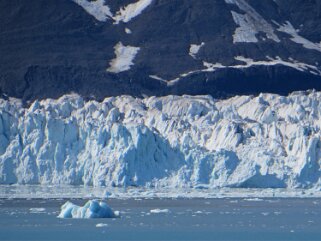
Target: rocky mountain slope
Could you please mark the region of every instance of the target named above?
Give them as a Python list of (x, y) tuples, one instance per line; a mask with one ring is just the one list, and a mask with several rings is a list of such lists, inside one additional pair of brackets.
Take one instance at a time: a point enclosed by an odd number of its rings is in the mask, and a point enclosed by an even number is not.
[(22, 0), (0, 1), (0, 90), (3, 95), (20, 98), (26, 101), (51, 97), (57, 98), (65, 94), (75, 92), (87, 98), (102, 100), (106, 97), (127, 94), (135, 96), (159, 96), (171, 94), (210, 94), (215, 97), (225, 97), (237, 94), (256, 94), (263, 92), (286, 94), (294, 90), (321, 89), (321, 2), (317, 0), (192, 0)]

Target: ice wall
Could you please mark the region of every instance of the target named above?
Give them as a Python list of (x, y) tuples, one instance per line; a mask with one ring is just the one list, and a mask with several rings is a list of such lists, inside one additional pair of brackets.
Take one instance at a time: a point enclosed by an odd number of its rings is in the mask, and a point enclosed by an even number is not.
[(249, 96), (240, 96), (225, 100), (216, 100), (209, 96), (173, 96), (139, 99), (128, 96), (107, 98), (102, 102), (91, 101), (85, 102), (81, 97), (74, 95), (65, 96), (57, 100), (49, 99), (35, 102), (28, 108), (24, 108), (19, 100), (0, 100), (0, 184), (62, 184), (108, 186), (185, 187), (201, 188), (212, 187), (305, 187), (318, 187), (320, 182), (320, 160), (321, 92), (298, 92), (286, 97), (269, 94), (263, 94), (257, 97)]

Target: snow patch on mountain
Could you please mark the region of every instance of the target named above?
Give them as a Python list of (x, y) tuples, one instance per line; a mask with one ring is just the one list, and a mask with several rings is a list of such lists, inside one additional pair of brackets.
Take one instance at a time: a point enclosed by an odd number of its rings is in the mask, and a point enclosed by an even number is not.
[(240, 14), (233, 11), (231, 11), (233, 18), (235, 23), (240, 26), (236, 29), (234, 34), (233, 35), (233, 42), (235, 43), (240, 42), (244, 42), (253, 43), (258, 42), (258, 38), (257, 40), (256, 35), (258, 33), (255, 29), (255, 27), (251, 21), (251, 20), (248, 15), (244, 14)]
[(166, 80), (162, 78), (155, 75), (150, 75), (150, 77), (165, 82), (168, 86), (172, 86), (176, 84), (183, 78), (191, 75), (196, 73), (207, 72), (214, 72), (220, 69), (228, 68), (235, 69), (243, 69), (250, 68), (254, 66), (273, 66), (280, 65), (289, 67), (298, 70), (302, 72), (308, 72), (314, 75), (321, 76), (321, 69), (316, 66), (303, 63), (293, 59), (289, 59), (288, 61), (283, 60), (277, 56), (273, 58), (268, 56), (266, 60), (260, 60), (256, 61), (250, 58), (246, 58), (242, 56), (236, 56), (235, 59), (243, 63), (244, 64), (228, 65), (224, 65), (220, 63), (211, 63), (204, 61), (203, 62), (204, 69), (195, 70), (180, 74), (179, 77), (170, 80)]
[(110, 18), (112, 19), (113, 18), (113, 14), (111, 12), (109, 7), (105, 4), (105, 0), (87, 1), (89, 0), (71, 0), (73, 1), (82, 7), (86, 12), (94, 17), (99, 21), (101, 21), (103, 22)]
[(118, 73), (129, 70), (132, 65), (134, 64), (133, 61), (135, 58), (140, 49), (139, 47), (128, 46), (124, 46), (120, 41), (114, 48), (115, 50), (116, 58), (112, 60), (111, 59), (110, 66), (107, 70), (108, 72), (117, 73)]
[(128, 34), (131, 34), (132, 32), (129, 28), (125, 28), (125, 32)]
[(126, 23), (130, 21), (134, 18), (141, 14), (153, 1), (154, 0), (140, 0), (136, 2), (128, 5), (120, 9), (114, 17), (115, 23), (116, 24), (120, 23), (118, 22), (122, 22)]
[(190, 46), (189, 55), (195, 59), (196, 59), (196, 57), (199, 51), (205, 44), (203, 41), (201, 44), (191, 44)]
[(288, 20), (285, 24), (281, 25), (279, 25), (278, 31), (286, 33), (292, 36), (291, 40), (296, 43), (303, 45), (304, 48), (315, 50), (321, 52), (321, 45), (318, 43), (314, 43), (307, 39), (299, 35), (298, 32)]
[(149, 75), (150, 78), (161, 81), (164, 83), (168, 83), (166, 82), (168, 81), (156, 75)]
[(121, 22), (127, 23), (128, 22), (142, 13), (153, 1), (154, 0), (138, 0), (137, 2), (129, 4), (120, 8), (120, 10), (115, 14), (112, 13), (108, 5), (106, 5), (105, 0), (97, 0), (93, 1), (87, 0), (71, 0), (81, 6), (86, 12), (94, 17), (99, 21), (104, 22), (108, 20), (106, 19), (110, 19), (114, 20), (114, 24), (118, 24)]
[(0, 184), (64, 184), (121, 187), (125, 186), (181, 188), (254, 187), (263, 188), (288, 187), (295, 188), (320, 187), (321, 144), (320, 140), (321, 116), (321, 92), (297, 92), (287, 97), (263, 93), (259, 96), (238, 96), (225, 100), (216, 100), (209, 96), (182, 96), (152, 97), (140, 99), (129, 96), (123, 96), (107, 98), (102, 102), (90, 101), (86, 102), (80, 97), (76, 95), (65, 96), (57, 100), (49, 99), (35, 102), (28, 108), (24, 108), (19, 100), (0, 100)]
[(253, 59), (242, 57), (244, 56), (236, 56), (235, 59), (245, 63), (245, 65), (241, 65), (229, 66), (231, 68), (248, 68), (254, 66), (258, 66), (263, 65), (268, 66), (281, 65), (293, 68), (298, 70), (302, 72), (308, 71), (313, 74), (316, 75), (320, 75), (321, 77), (321, 70), (315, 66), (304, 63), (301, 63), (297, 61), (292, 60), (292, 62), (283, 60), (279, 57), (278, 56), (274, 58), (268, 57), (267, 56), (268, 60), (266, 61), (254, 61)]
[(236, 13), (235, 11), (231, 11), (235, 23), (240, 26), (235, 30), (233, 42), (235, 43), (240, 42), (257, 42), (256, 34), (260, 32), (265, 33), (267, 38), (272, 40), (276, 42), (280, 42), (280, 40), (276, 34), (274, 33), (274, 29), (271, 24), (268, 23), (261, 15), (244, 0), (224, 0), (228, 4), (232, 4), (238, 6), (239, 9), (245, 12), (245, 14)]
[(321, 76), (321, 71), (318, 67), (297, 61), (292, 59), (293, 60), (286, 61), (277, 56), (274, 58), (267, 56), (267, 60), (264, 60), (256, 61), (250, 58), (246, 58), (242, 56), (236, 56), (235, 59), (239, 61), (244, 63), (244, 64), (225, 66), (219, 63), (211, 64), (213, 63), (203, 62), (203, 66), (207, 68), (201, 71), (204, 72), (213, 72), (217, 70), (217, 69), (228, 68), (241, 69), (250, 68), (254, 66), (272, 66), (281, 65), (296, 69), (302, 72), (308, 72), (312, 74)]

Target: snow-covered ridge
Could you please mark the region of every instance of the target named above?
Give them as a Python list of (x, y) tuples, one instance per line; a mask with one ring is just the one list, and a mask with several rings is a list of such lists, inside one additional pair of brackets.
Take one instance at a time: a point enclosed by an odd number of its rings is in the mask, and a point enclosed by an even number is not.
[(151, 4), (153, 0), (138, 0), (137, 2), (129, 4), (120, 8), (118, 12), (114, 14), (113, 13), (112, 14), (108, 5), (108, 1), (104, 0), (97, 0), (93, 1), (87, 0), (71, 0), (76, 3), (84, 9), (87, 13), (91, 15), (97, 20), (103, 22), (107, 21), (107, 19), (111, 19), (113, 20), (115, 24), (119, 24), (121, 22), (127, 23), (128, 22), (139, 15)]
[(101, 21), (103, 22), (113, 18), (113, 14), (111, 12), (109, 7), (105, 4), (105, 0), (88, 1), (86, 0), (71, 0), (81, 6), (86, 12), (96, 18), (96, 20)]
[(317, 76), (321, 76), (321, 70), (316, 66), (300, 62), (291, 58), (287, 60), (283, 60), (278, 56), (274, 57), (274, 58), (267, 56), (265, 60), (256, 61), (250, 58), (246, 58), (243, 56), (235, 56), (234, 59), (239, 61), (241, 64), (227, 66), (220, 63), (211, 63), (203, 61), (204, 68), (180, 74), (179, 76), (174, 79), (170, 80), (166, 80), (156, 75), (150, 75), (150, 77), (155, 79), (160, 80), (165, 83), (169, 86), (172, 86), (176, 84), (183, 78), (191, 75), (196, 73), (207, 72), (214, 72), (220, 69), (224, 69), (228, 68), (233, 69), (243, 69), (250, 68), (254, 66), (274, 66), (279, 65), (284, 66), (295, 69), (302, 72), (308, 72), (312, 74)]
[(296, 43), (301, 44), (304, 48), (309, 49), (316, 50), (320, 52), (321, 52), (321, 44), (317, 43), (314, 43), (303, 37), (299, 35), (297, 30), (295, 29), (291, 23), (287, 21), (284, 25), (279, 25), (278, 31), (286, 33), (292, 36), (291, 40)]
[(237, 6), (241, 10), (245, 12), (245, 14), (241, 14), (231, 11), (233, 18), (235, 22), (239, 26), (235, 31), (233, 38), (233, 43), (242, 42), (258, 42), (258, 41), (255, 35), (260, 32), (265, 33), (267, 38), (272, 40), (276, 42), (280, 42), (280, 40), (274, 32), (274, 28), (252, 7), (244, 0), (224, 0), (228, 4), (233, 4)]
[(115, 23), (118, 24), (119, 22), (123, 22), (126, 23), (130, 21), (134, 18), (141, 14), (152, 2), (154, 0), (140, 0), (136, 2), (128, 5), (120, 9), (114, 17)]
[(244, 187), (304, 187), (320, 187), (320, 177), (321, 146), (320, 137), (321, 115), (321, 92), (299, 92), (286, 97), (269, 94), (263, 94), (257, 97), (249, 96), (239, 96), (225, 100), (216, 100), (208, 96), (173, 96), (139, 99), (128, 96), (107, 98), (102, 102), (90, 101), (86, 102), (77, 95), (64, 96), (57, 100), (49, 99), (35, 102), (28, 108), (23, 108), (19, 100), (0, 100), (0, 184), (64, 184), (106, 186), (173, 187), (189, 188)]

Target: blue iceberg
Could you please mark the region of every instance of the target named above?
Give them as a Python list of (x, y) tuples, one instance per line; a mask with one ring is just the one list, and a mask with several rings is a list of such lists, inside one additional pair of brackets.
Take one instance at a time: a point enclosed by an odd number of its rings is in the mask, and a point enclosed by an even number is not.
[(57, 216), (60, 218), (79, 218), (79, 219), (83, 218), (87, 219), (96, 218), (115, 218), (120, 217), (120, 215), (119, 211), (115, 211), (115, 212), (104, 202), (96, 200), (89, 200), (83, 207), (76, 205), (69, 201), (62, 205), (60, 214)]

